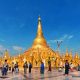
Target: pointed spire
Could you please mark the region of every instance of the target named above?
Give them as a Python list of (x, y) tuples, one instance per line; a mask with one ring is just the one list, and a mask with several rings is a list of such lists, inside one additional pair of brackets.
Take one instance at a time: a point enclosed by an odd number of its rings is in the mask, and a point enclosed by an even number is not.
[(77, 51), (75, 54), (75, 58), (79, 58)]
[(67, 54), (68, 52), (68, 47), (66, 50)]
[(66, 49), (66, 53), (65, 56), (69, 56), (68, 51), (68, 49)]
[(38, 26), (37, 35), (38, 37), (43, 36), (42, 29), (41, 19), (39, 15), (38, 20)]
[(35, 37), (32, 47), (33, 45), (33, 49), (35, 47), (39, 47), (43, 46), (47, 47), (47, 43), (43, 35), (42, 28), (41, 19), (39, 15), (38, 20), (38, 28), (36, 38)]
[(72, 50), (70, 50), (70, 52), (69, 56), (72, 57)]
[(8, 57), (7, 58), (9, 57), (9, 53), (7, 49), (6, 49), (4, 53), (4, 57)]

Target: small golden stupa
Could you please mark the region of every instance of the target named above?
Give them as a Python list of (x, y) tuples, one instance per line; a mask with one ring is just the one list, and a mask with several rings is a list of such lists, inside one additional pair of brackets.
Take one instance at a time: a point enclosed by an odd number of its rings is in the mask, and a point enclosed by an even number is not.
[(7, 62), (10, 66), (11, 64), (11, 58), (8, 50), (5, 50), (2, 62), (3, 64), (6, 59), (7, 61)]
[(56, 57), (56, 53), (49, 47), (43, 35), (42, 28), (41, 19), (39, 16), (38, 21), (38, 28), (36, 37), (33, 42), (32, 47), (28, 49), (28, 50), (24, 52), (24, 55), (26, 55), (26, 60), (32, 62), (34, 68), (35, 67), (39, 67), (41, 62), (42, 60), (47, 68), (48, 65), (48, 61), (50, 60), (52, 64), (53, 62), (52, 66), (56, 65), (55, 64), (54, 62), (56, 61), (54, 61)]
[(79, 63), (80, 65), (79, 60), (80, 60), (78, 54), (79, 53), (75, 53), (75, 55), (73, 59), (75, 59), (73, 61), (75, 66), (78, 66)]

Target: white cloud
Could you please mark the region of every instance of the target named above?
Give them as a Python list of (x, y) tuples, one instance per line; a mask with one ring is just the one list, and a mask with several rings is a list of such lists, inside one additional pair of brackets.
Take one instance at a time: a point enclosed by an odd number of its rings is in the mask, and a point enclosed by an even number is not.
[(71, 35), (67, 38), (70, 39), (71, 39), (75, 36)]
[(48, 43), (54, 43), (56, 41), (54, 40), (49, 40)]
[(6, 49), (3, 45), (0, 45), (0, 55), (4, 55), (3, 54)]
[(68, 37), (68, 36), (66, 33), (65, 35), (64, 35), (59, 39), (63, 41)]
[(63, 35), (61, 38), (54, 40), (49, 40), (48, 42), (49, 44), (54, 43), (56, 43), (58, 40), (59, 42), (71, 39), (75, 36), (71, 35), (68, 35), (67, 34)]
[(2, 42), (6, 41), (4, 39), (0, 39), (1, 43)]
[(0, 45), (0, 51), (2, 51), (6, 50), (6, 47), (5, 49), (3, 45)]
[(58, 41), (60, 42), (64, 40), (50, 40), (48, 42), (49, 46), (50, 45), (54, 43), (58, 43), (56, 42)]
[(67, 35), (67, 34), (63, 36), (59, 39), (63, 41), (66, 40), (72, 39), (74, 36), (72, 35)]
[(56, 43), (58, 40), (60, 42), (65, 40), (68, 36), (66, 33), (65, 36), (64, 34), (61, 38), (54, 40), (49, 40), (48, 43)]
[(13, 49), (18, 51), (22, 50), (22, 47), (18, 46), (13, 46)]

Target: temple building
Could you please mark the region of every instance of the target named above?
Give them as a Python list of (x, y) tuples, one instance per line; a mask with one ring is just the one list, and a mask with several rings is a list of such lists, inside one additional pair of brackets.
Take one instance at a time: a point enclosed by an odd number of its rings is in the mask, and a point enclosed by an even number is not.
[(34, 40), (31, 48), (30, 48), (26, 51), (23, 53), (26, 55), (26, 59), (31, 62), (32, 62), (33, 66), (35, 67), (39, 67), (41, 62), (42, 60), (47, 68), (48, 65), (48, 61), (50, 60), (52, 64), (53, 62), (52, 66), (56, 65), (55, 64), (56, 53), (49, 47), (46, 41), (46, 40), (43, 35), (42, 28), (41, 19), (39, 16), (38, 21), (38, 26), (36, 38)]

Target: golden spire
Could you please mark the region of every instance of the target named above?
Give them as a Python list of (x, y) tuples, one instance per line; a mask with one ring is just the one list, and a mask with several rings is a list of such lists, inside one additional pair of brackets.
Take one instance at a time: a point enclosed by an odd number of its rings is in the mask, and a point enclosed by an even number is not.
[(72, 50), (70, 50), (69, 56), (69, 60), (72, 64), (73, 57), (72, 54)]
[(33, 43), (33, 46), (31, 47), (36, 47), (47, 46), (47, 44), (45, 39), (43, 35), (42, 28), (41, 19), (39, 15), (38, 20), (38, 26), (37, 35)]
[(37, 37), (39, 37), (43, 36), (42, 30), (41, 19), (39, 15), (38, 20), (38, 28), (37, 33)]
[(72, 58), (72, 51), (71, 49), (69, 56)]
[(9, 57), (9, 53), (8, 50), (5, 50), (4, 55), (5, 58), (8, 58)]
[(66, 49), (66, 53), (65, 56), (69, 56), (68, 51), (68, 49)]
[(77, 58), (79, 58), (78, 53), (76, 52), (74, 57)]

